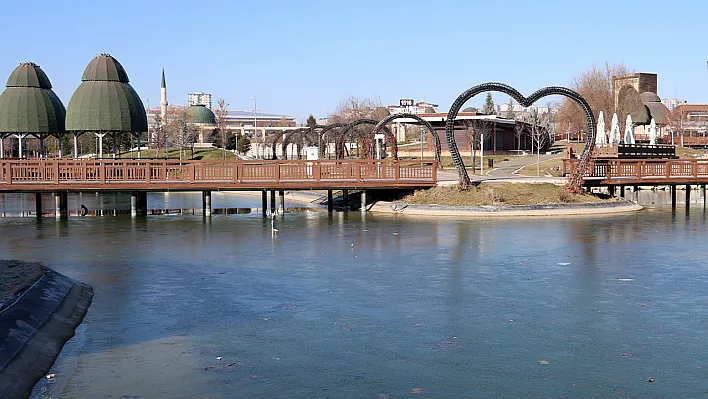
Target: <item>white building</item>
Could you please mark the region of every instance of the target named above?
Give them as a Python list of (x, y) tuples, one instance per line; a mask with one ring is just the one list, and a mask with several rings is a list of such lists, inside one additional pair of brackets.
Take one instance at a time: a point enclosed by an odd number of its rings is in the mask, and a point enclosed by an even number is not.
[(686, 103), (686, 101), (674, 98), (670, 99), (669, 98), (665, 98), (661, 100), (661, 103), (665, 105), (668, 109), (670, 111), (671, 111), (676, 107), (682, 104)]
[(419, 102), (415, 102), (414, 105), (408, 106), (393, 105), (386, 107), (389, 111), (392, 114), (407, 113), (416, 115), (421, 114), (426, 114), (437, 113), (438, 105), (424, 101)]
[(208, 109), (212, 109), (211, 94), (200, 92), (196, 92), (194, 93), (189, 93), (187, 99), (188, 105), (192, 106), (195, 105), (205, 105)]

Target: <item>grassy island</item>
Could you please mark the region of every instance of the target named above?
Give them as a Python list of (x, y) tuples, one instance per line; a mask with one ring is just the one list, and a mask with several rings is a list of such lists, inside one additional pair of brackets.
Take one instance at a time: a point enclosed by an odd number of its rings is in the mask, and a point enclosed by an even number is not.
[(402, 202), (413, 204), (430, 204), (454, 206), (508, 205), (560, 204), (596, 202), (606, 201), (596, 196), (588, 194), (572, 194), (564, 187), (548, 183), (538, 184), (514, 183), (482, 183), (477, 187), (464, 192), (455, 187), (437, 187), (426, 190), (420, 190), (402, 199)]

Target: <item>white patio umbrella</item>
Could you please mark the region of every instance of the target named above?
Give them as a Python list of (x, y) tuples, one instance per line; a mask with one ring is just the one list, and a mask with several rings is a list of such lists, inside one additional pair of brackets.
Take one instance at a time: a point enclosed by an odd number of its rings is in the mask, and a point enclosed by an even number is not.
[(610, 134), (609, 141), (610, 145), (615, 145), (619, 144), (621, 138), (620, 134), (618, 118), (616, 113), (615, 113), (612, 118)]
[(595, 144), (601, 146), (607, 144), (607, 138), (605, 130), (605, 126), (604, 117), (603, 111), (600, 111), (599, 118), (597, 124), (596, 137)]
[(624, 144), (635, 144), (635, 139), (634, 139), (632, 122), (631, 115), (628, 114), (626, 120), (625, 129)]
[(656, 129), (656, 123), (654, 118), (652, 118), (649, 127), (649, 140), (650, 145), (655, 145), (656, 143), (657, 134)]

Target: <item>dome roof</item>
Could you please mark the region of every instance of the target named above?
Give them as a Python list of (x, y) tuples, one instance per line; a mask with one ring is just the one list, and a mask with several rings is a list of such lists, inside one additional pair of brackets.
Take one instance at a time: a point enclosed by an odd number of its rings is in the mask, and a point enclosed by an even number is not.
[(475, 114), (479, 110), (473, 107), (466, 107), (468, 108), (464, 108), (461, 112), (475, 112)]
[(436, 113), (435, 109), (431, 107), (428, 107), (424, 109), (423, 113), (428, 114), (432, 114)]
[(126, 72), (122, 65), (112, 56), (104, 53), (97, 56), (89, 63), (84, 72), (82, 77), (82, 81), (109, 81), (129, 83), (129, 80)]
[(65, 130), (65, 108), (61, 101), (51, 89), (51, 83), (40, 67), (32, 63), (23, 63), (12, 72), (8, 80), (6, 89), (0, 95), (0, 135), (17, 133), (18, 134), (36, 134), (41, 136), (63, 134)]
[(644, 105), (649, 109), (650, 118), (653, 118), (657, 124), (661, 125), (665, 125), (670, 123), (670, 112), (664, 104), (660, 102), (648, 102)]
[(661, 101), (660, 97), (656, 94), (652, 92), (644, 92), (640, 94), (640, 100), (643, 102), (661, 102)]
[(186, 110), (187, 117), (189, 118), (190, 122), (196, 124), (215, 125), (216, 121), (214, 113), (208, 108), (204, 105), (200, 104), (189, 106)]
[(632, 86), (628, 85), (620, 89), (618, 97), (619, 99), (617, 107), (617, 113), (621, 121), (625, 120), (627, 115), (631, 115), (633, 124), (638, 125), (650, 124), (649, 110), (641, 100), (639, 95), (635, 89)]
[(147, 132), (147, 118), (143, 103), (138, 95), (128, 82), (127, 74), (119, 62), (109, 55), (103, 54), (94, 58), (87, 67), (82, 78), (82, 82), (73, 94), (68, 106), (66, 114), (66, 130), (81, 132)]
[(6, 86), (9, 87), (33, 87), (47, 89), (51, 89), (52, 87), (50, 82), (47, 76), (39, 66), (31, 62), (27, 62), (25, 63), (21, 63), (9, 76)]

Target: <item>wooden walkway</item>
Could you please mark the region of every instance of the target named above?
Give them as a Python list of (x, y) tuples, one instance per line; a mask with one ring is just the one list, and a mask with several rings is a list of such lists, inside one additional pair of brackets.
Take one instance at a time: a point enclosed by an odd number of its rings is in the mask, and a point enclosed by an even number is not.
[(196, 161), (160, 160), (93, 160), (57, 159), (0, 160), (0, 192), (104, 191), (149, 191), (260, 190), (357, 189), (392, 188), (418, 188), (435, 186), (437, 182), (437, 169), (435, 161), (344, 160), (298, 161), (280, 161), (200, 160)]
[[(597, 159), (592, 171), (584, 177), (586, 186), (622, 185), (666, 185), (689, 184), (708, 184), (708, 160), (658, 160), (654, 159), (648, 160), (614, 159), (607, 160)], [(563, 174), (570, 174), (579, 161), (575, 159), (563, 159)]]

